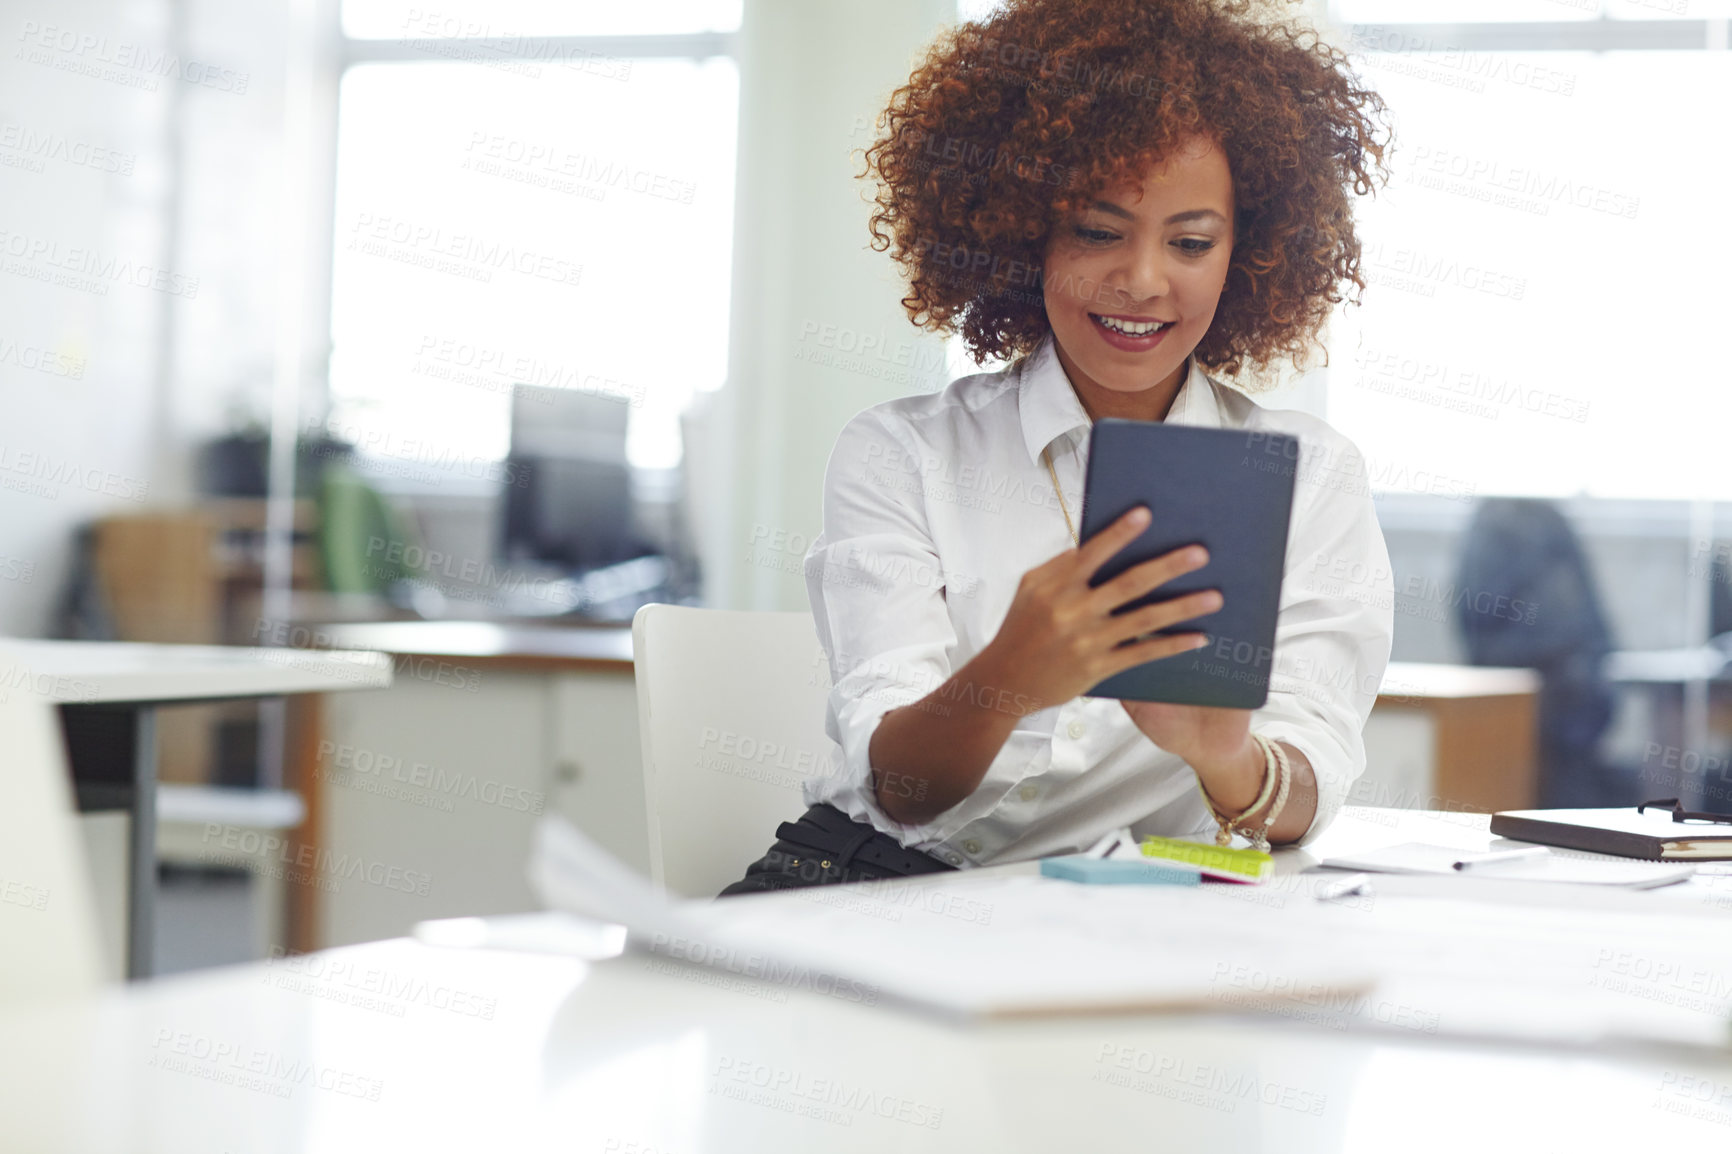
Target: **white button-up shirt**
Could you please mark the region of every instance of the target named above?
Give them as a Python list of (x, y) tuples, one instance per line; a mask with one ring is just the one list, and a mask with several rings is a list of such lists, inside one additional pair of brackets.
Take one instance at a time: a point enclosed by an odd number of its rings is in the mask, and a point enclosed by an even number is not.
[[(1136, 835), (1199, 836), (1215, 831), (1191, 766), (1141, 733), (1117, 699), (1083, 697), (1023, 715), (972, 794), (925, 824), (902, 827), (882, 813), (873, 791), (868, 743), (884, 713), (927, 696), (986, 646), (999, 631), (1024, 572), (1073, 547), (1063, 508), (1079, 526), (1091, 421), (1059, 363), (1051, 336), (1021, 367), (960, 378), (938, 394), (904, 397), (866, 409), (844, 426), (827, 465), (821, 531), (804, 559), (810, 601), (832, 676), (825, 729), (841, 750), (834, 769), (805, 783), (807, 804), (825, 803), (958, 867), (1027, 859), (1086, 848), (1109, 830), (1128, 825)], [(1319, 801), (1307, 841), (1328, 826), (1366, 763), (1361, 734), (1388, 662), (1393, 630), (1393, 581), (1362, 458), (1349, 440), (1309, 413), (1268, 409), (1204, 374), (1193, 357), (1166, 419), (1169, 423), (1292, 433), (1300, 447), (1268, 701), (1252, 713), (1251, 729), (1302, 750), (1317, 775)], [(1006, 687), (964, 687), (973, 700), (1015, 709)], [(1060, 487), (1056, 494), (1041, 454), (1049, 446)]]

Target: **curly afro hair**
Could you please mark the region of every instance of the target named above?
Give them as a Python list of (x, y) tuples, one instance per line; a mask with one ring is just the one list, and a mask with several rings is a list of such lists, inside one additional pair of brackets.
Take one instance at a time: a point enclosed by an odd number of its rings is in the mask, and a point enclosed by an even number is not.
[(1364, 195), (1387, 178), (1385, 105), (1353, 72), (1346, 56), (1307, 28), (1288, 23), (1268, 0), (1011, 0), (984, 22), (963, 24), (941, 35), (877, 120), (878, 136), (864, 154), (865, 175), (877, 178), (872, 245), (904, 266), (910, 288), (902, 302), (914, 323), (932, 331), (961, 334), (976, 363), (1028, 355), (1050, 330), (1039, 285), (1050, 231), (1109, 187), (1130, 183), (1187, 139), (1200, 134), (1221, 146), (1232, 170), (1236, 208), (1234, 250), (1219, 309), (1196, 354), (1203, 366), (1228, 376), (1257, 375), (1283, 358), (1301, 366), (1346, 283), (1365, 289), (1350, 194)]

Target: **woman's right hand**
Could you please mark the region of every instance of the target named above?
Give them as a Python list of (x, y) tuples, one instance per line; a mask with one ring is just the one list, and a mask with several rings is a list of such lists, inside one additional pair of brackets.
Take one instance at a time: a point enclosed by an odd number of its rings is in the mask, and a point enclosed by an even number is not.
[(1147, 527), (1148, 511), (1140, 507), (1122, 516), (1078, 549), (1069, 550), (1024, 573), (1002, 626), (991, 642), (921, 701), (885, 712), (868, 748), (876, 798), (890, 819), (906, 824), (925, 823), (966, 798), (977, 788), (1020, 716), (1068, 702), (1103, 679), (1126, 668), (1195, 648), (1206, 639), (1203, 633), (1188, 632), (1120, 643), (1219, 609), (1223, 601), (1218, 590), (1205, 590), (1114, 616), (1112, 611), (1207, 563), (1201, 546), (1187, 546), (1134, 566), (1094, 589), (1088, 579)]
[(1066, 551), (1025, 572), (1000, 630), (983, 653), (1011, 689), (1029, 701), (1033, 711), (1067, 702), (1102, 680), (1125, 669), (1202, 646), (1208, 639), (1202, 632), (1182, 632), (1121, 644), (1176, 623), (1217, 611), (1224, 601), (1218, 589), (1199, 591), (1116, 615), (1112, 611), (1207, 563), (1207, 551), (1200, 545), (1185, 546), (1139, 564), (1092, 589), (1088, 579), (1106, 562), (1134, 540), (1148, 524), (1148, 509), (1140, 506), (1126, 513), (1078, 548)]

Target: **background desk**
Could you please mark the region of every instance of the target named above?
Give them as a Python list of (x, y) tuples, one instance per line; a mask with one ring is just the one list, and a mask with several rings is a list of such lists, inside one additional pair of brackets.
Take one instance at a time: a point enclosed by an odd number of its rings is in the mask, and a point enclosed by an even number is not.
[[(389, 941), (156, 983), (91, 1007), (0, 1015), (0, 1128), (9, 1146), (39, 1154), (218, 1154), (225, 1151), (557, 1151), (561, 1154), (700, 1154), (718, 1151), (960, 1151), (1220, 1150), (1256, 1154), (1724, 1150), (1732, 1119), (1732, 1058), (1655, 1051), (1620, 1053), (1442, 1040), (1415, 1029), (1369, 1036), (1268, 1019), (1210, 1014), (1114, 1016), (953, 1027), (918, 1016), (633, 955), (599, 962)], [(1342, 844), (1419, 835), (1406, 814), (1397, 830), (1380, 814), (1346, 811)], [(1428, 837), (1484, 841), (1472, 818), (1455, 815)]]
[(1541, 676), (1535, 670), (1391, 662), (1364, 733), (1368, 768), (1349, 796), (1355, 804), (1406, 809), (1451, 809), (1490, 813), (1498, 810), (1532, 808), (1538, 799), (1537, 715)]
[[(106, 909), (111, 946), (124, 946), (124, 973), (130, 977), (148, 976), (152, 969), (157, 850), (157, 802), (155, 714), (156, 706), (389, 686), (392, 672), (385, 656), (374, 653), (323, 653), (222, 647), (0, 639), (0, 678), (10, 690), (36, 694), (59, 704), (81, 814), (127, 814), (123, 863), (125, 904)], [(112, 840), (99, 816), (85, 823), (96, 872), (117, 855), (103, 852)], [(98, 877), (98, 895), (115, 891)], [(124, 930), (115, 929), (114, 919), (123, 918)]]
[[(321, 845), (335, 853), (361, 853), (431, 877), (426, 895), (376, 886), (347, 886), (321, 897), (313, 945), (343, 945), (405, 933), (419, 919), (536, 909), (524, 872), (534, 821), (543, 808), (561, 813), (622, 861), (648, 874), (647, 834), (630, 629), (515, 627), (477, 621), (322, 625), (309, 629), (317, 643), (337, 648), (378, 649), (393, 656), (397, 677), (387, 693), (328, 703), (317, 767)], [(790, 790), (790, 817), (798, 814), (799, 794)]]

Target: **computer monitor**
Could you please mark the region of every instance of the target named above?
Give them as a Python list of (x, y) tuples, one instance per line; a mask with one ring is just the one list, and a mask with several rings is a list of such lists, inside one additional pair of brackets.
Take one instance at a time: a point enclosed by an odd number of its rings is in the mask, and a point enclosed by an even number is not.
[(633, 533), (631, 474), (626, 454), (629, 398), (570, 389), (520, 386), (513, 394), (510, 449), (507, 461), (502, 551), (507, 560), (546, 562), (576, 571), (615, 563), (648, 553)]

